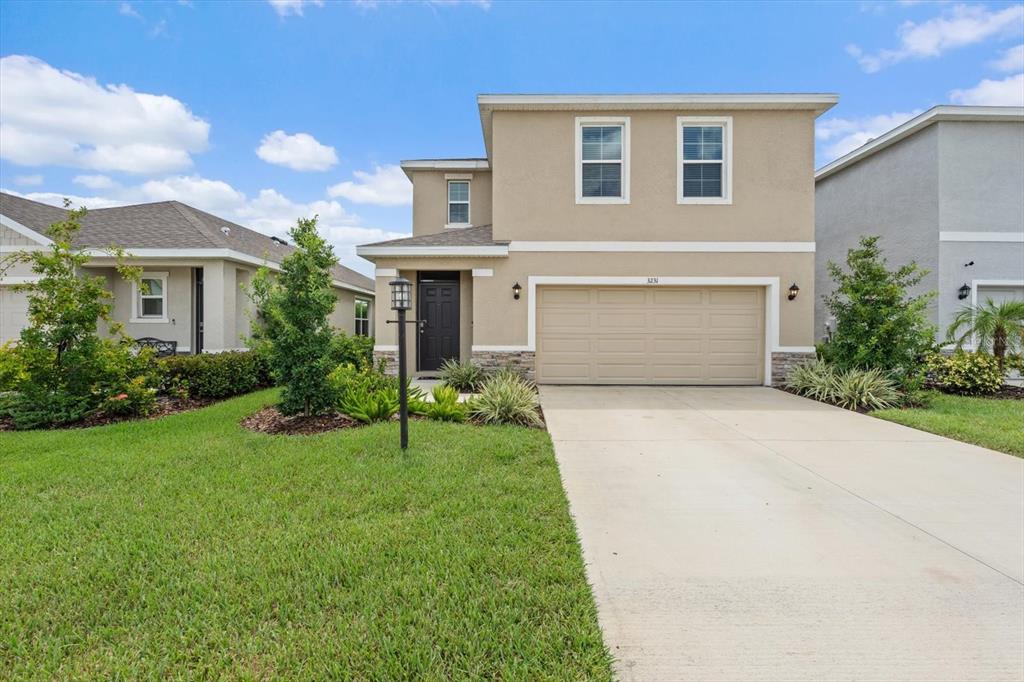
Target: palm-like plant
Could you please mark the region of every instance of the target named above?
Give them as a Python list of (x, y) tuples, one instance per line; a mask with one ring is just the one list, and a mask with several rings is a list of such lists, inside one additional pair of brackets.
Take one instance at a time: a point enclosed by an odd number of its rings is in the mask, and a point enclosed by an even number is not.
[(1017, 352), (1024, 348), (1024, 300), (1011, 300), (998, 303), (989, 298), (984, 303), (971, 306), (964, 306), (955, 316), (947, 332), (947, 339), (960, 348), (967, 342), (974, 338), (978, 350), (986, 350), (991, 346), (991, 352), (997, 359), (1001, 370), (1007, 352)]

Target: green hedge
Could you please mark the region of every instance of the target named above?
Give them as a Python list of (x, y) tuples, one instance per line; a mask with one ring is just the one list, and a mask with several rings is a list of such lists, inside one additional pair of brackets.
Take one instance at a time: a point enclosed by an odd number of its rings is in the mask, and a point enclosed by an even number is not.
[(165, 358), (158, 361), (163, 378), (163, 391), (170, 393), (185, 393), (194, 398), (223, 398), (246, 393), (272, 384), (268, 369), (264, 360), (256, 353), (244, 351), (194, 355), (181, 355)]

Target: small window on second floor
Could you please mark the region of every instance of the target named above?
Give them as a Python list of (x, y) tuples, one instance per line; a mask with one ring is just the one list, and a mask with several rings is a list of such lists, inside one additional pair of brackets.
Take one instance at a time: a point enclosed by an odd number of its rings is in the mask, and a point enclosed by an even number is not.
[(370, 304), (367, 300), (355, 299), (355, 334), (361, 336), (369, 336), (369, 312)]
[(448, 182), (448, 225), (468, 225), (470, 222), (470, 182), (461, 180), (452, 180)]
[(679, 117), (679, 176), (678, 203), (731, 203), (730, 132), (731, 118), (705, 119), (693, 117)]
[(577, 203), (628, 203), (629, 192), (628, 157), (628, 119), (608, 119), (589, 117), (577, 118), (577, 166), (576, 171)]

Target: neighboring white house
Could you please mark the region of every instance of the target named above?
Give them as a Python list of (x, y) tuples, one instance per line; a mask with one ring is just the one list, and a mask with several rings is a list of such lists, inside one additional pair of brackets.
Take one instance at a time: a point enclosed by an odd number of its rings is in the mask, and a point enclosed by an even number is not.
[[(816, 291), (825, 295), (834, 288), (826, 270), (828, 260), (843, 263), (847, 252), (864, 235), (881, 235), (884, 252), (893, 265), (915, 260), (930, 271), (919, 290), (938, 292), (931, 314), (941, 342), (955, 313), (964, 304), (1024, 297), (1024, 107), (937, 106), (816, 171)], [(816, 336), (822, 339), (829, 317), (819, 294), (815, 306)]]
[[(88, 210), (74, 244), (92, 252), (93, 257), (86, 267), (90, 273), (103, 276), (115, 297), (114, 317), (132, 338), (150, 337), (176, 342), (178, 353), (216, 352), (243, 348), (249, 329), (249, 316), (252, 304), (243, 290), (261, 264), (278, 271), (283, 258), (295, 249), (284, 242), (175, 201)], [(66, 217), (66, 210), (0, 192), (0, 258), (12, 252), (45, 248), (51, 243), (46, 234), (50, 225)], [(339, 265), (333, 269), (333, 284), (338, 303), (330, 321), (335, 328), (350, 334), (373, 335), (374, 280)], [(13, 290), (12, 285), (35, 278), (28, 266), (21, 263), (0, 276), (0, 343), (16, 338), (26, 323), (27, 294)], [(142, 266), (148, 293), (143, 294), (136, 285), (119, 277), (106, 248), (113, 245), (126, 250), (133, 264)]]

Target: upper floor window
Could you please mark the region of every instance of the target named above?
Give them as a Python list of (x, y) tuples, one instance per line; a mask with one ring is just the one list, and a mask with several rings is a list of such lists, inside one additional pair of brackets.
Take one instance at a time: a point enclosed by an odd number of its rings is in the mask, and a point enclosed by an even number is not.
[(163, 322), (167, 321), (166, 309), (167, 303), (167, 273), (144, 272), (140, 280), (141, 286), (133, 281), (132, 285), (135, 302), (135, 308), (132, 322), (149, 321)]
[(457, 225), (461, 226), (470, 224), (470, 182), (467, 180), (448, 180), (448, 225), (453, 226)]
[(576, 203), (629, 203), (629, 118), (577, 117), (576, 122)]
[(362, 336), (369, 336), (369, 313), (370, 305), (367, 300), (355, 299), (355, 334)]
[(693, 203), (726, 204), (731, 203), (731, 136), (732, 121), (731, 117), (706, 118), (702, 117), (678, 117), (678, 203), (685, 204)]

